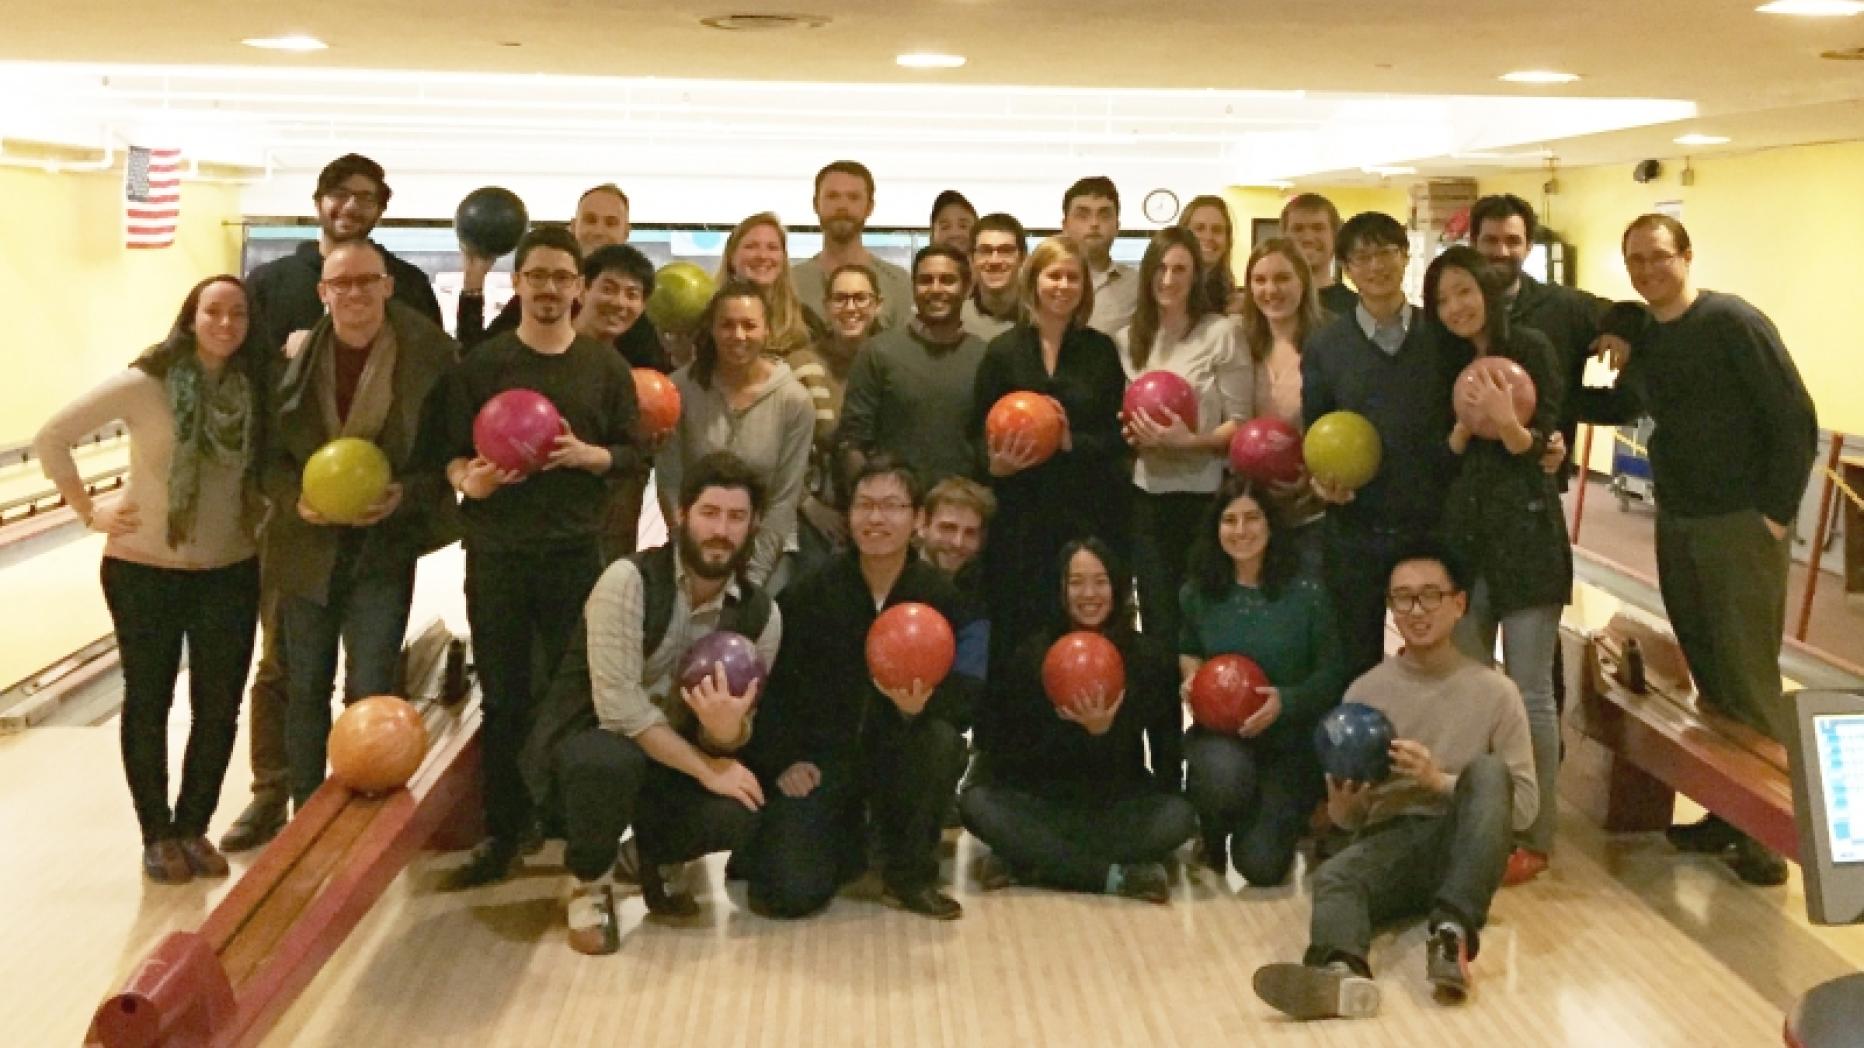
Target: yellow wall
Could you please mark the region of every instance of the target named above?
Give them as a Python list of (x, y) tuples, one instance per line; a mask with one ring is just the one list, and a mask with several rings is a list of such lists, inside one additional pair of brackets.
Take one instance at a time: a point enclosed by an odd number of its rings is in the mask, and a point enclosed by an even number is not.
[(31, 169), (0, 168), (0, 312), (8, 326), (0, 340), (0, 447), (25, 442), (52, 411), (123, 365), (166, 333), (187, 290), (202, 277), (239, 269), (238, 186), (187, 183), (182, 192), (182, 220), (176, 244), (168, 249), (131, 251), (123, 246), (121, 210), (122, 171), (50, 174)]
[(1577, 246), (1577, 285), (1613, 299), (1635, 297), (1619, 257), (1619, 239), (1628, 220), (1664, 201), (1680, 200), (1695, 252), (1693, 271), (1698, 286), (1738, 294), (1769, 315), (1779, 328), (1818, 407), (1821, 426), (1864, 434), (1864, 296), (1856, 288), (1857, 252), (1864, 243), (1864, 143), (1856, 141), (1696, 159), (1692, 186), (1681, 185), (1682, 158), (1663, 158), (1664, 175), (1648, 185), (1632, 181), (1630, 164), (1559, 171), (1557, 195), (1543, 195), (1544, 173), (1481, 179), (1482, 192), (1515, 192), (1533, 203), (1547, 225)]

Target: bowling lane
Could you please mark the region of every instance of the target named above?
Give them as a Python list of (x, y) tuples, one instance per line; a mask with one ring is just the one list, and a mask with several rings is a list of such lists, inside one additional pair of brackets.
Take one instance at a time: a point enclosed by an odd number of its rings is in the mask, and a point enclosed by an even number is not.
[(8, 608), (6, 631), (0, 637), (0, 689), (11, 687), (87, 644), (112, 633), (112, 625), (97, 576), (106, 537), (84, 530), (75, 523), (27, 541), (30, 548), (0, 554), (0, 589)]
[[(44, 474), (39, 461), (35, 458), (0, 466), (0, 507), (6, 507), (20, 501), (52, 493), (56, 490)], [(126, 468), (128, 464), (128, 446), (125, 438), (86, 444), (74, 449), (73, 454), (81, 475), (87, 478), (95, 478)], [(6, 519), (12, 519), (12, 511), (7, 511)]]

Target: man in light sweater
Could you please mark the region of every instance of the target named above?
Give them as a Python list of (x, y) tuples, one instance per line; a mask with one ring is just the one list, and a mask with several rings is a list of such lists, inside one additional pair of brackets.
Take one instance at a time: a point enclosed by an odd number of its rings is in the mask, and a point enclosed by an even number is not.
[(1330, 820), (1354, 834), (1352, 844), (1321, 865), (1314, 877), (1310, 943), (1302, 962), (1268, 964), (1255, 972), (1254, 990), (1266, 1003), (1297, 1019), (1376, 1016), (1380, 995), (1368, 962), (1374, 922), (1427, 913), (1426, 973), (1441, 1002), (1458, 1003), (1468, 995), (1469, 968), (1516, 833), (1531, 825), (1540, 805), (1524, 708), (1516, 687), (1503, 673), (1460, 654), (1451, 638), (1468, 602), (1463, 569), (1446, 549), (1428, 540), (1401, 550), (1390, 573), (1387, 599), (1406, 646), (1350, 686), (1344, 699), (1381, 709), (1395, 726), (1390, 778), (1378, 785), (1327, 778)]
[(842, 160), (825, 165), (815, 177), (814, 206), (824, 239), (820, 253), (791, 267), (791, 280), (799, 300), (811, 309), (819, 308), (826, 296), (828, 281), (840, 266), (853, 263), (869, 266), (879, 278), (882, 310), (877, 320), (877, 330), (889, 330), (904, 325), (909, 316), (908, 304), (911, 300), (911, 280), (904, 269), (872, 254), (863, 242), (863, 233), (875, 207), (875, 180), (870, 170), (858, 161)]
[(565, 864), (575, 879), (568, 912), (570, 946), (581, 953), (606, 954), (619, 949), (615, 873), (622, 833), (632, 824), (643, 896), (651, 914), (686, 918), (698, 913), (692, 898), (667, 887), (661, 865), (686, 862), (712, 852), (733, 850), (750, 838), (765, 798), (756, 777), (735, 758), (752, 734), (752, 712), (760, 689), (755, 682), (741, 694), (731, 694), (721, 669), (692, 689), (679, 686), (674, 677), (690, 646), (716, 629), (750, 636), (767, 667), (775, 662), (781, 637), (782, 617), (772, 600), (743, 576), (764, 504), (764, 489), (750, 468), (727, 451), (703, 458), (684, 478), (672, 543), (617, 561), (606, 569), (585, 605), (582, 628), (560, 667), (523, 758), (534, 794), (557, 799), (566, 836)]

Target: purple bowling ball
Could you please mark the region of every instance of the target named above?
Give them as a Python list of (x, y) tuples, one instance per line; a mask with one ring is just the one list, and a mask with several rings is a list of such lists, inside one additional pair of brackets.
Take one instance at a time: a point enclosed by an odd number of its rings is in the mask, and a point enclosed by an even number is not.
[(754, 681), (761, 687), (767, 676), (768, 670), (752, 641), (737, 632), (718, 630), (706, 635), (693, 644), (681, 659), (678, 671), (678, 681), (681, 687), (691, 689), (712, 673), (714, 665), (724, 666), (728, 690), (733, 694), (742, 696)]

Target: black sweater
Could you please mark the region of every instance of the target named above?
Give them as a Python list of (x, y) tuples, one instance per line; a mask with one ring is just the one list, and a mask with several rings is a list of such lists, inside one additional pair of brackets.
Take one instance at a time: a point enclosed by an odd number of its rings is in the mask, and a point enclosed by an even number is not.
[[(461, 345), (468, 349), (498, 335), (515, 330), (522, 320), (520, 296), (513, 295), (488, 326), (483, 319), (484, 297), (461, 295), (456, 318), (456, 335)], [(673, 369), (670, 358), (661, 343), (657, 330), (649, 318), (643, 315), (621, 335), (614, 340), (614, 345), (632, 367), (643, 367), (669, 375)], [(580, 309), (580, 301), (573, 308)]]
[(1647, 413), (1654, 423), (1649, 450), (1657, 501), (1664, 512), (1692, 518), (1754, 509), (1780, 524), (1796, 517), (1817, 447), (1817, 411), (1776, 328), (1766, 316), (1737, 296), (1704, 290), (1678, 319), (1655, 324), (1648, 338), (1636, 344), (1614, 387), (1575, 390), (1576, 411), (1589, 420), (1623, 424)]
[[(1602, 317), (1611, 304), (1608, 300), (1574, 288), (1540, 283), (1523, 273), (1518, 292), (1510, 304), (1509, 316), (1512, 324), (1539, 332), (1551, 345), (1555, 367), (1564, 390), (1574, 390), (1583, 385), (1583, 379), (1592, 344), (1598, 336)], [(1577, 454), (1576, 434), (1579, 418), (1569, 396), (1562, 403), (1555, 423), (1569, 450), (1561, 472), (1562, 481), (1574, 471)]]
[[(302, 242), (293, 253), (255, 267), (246, 280), (252, 300), (254, 318), (270, 345), (279, 349), (292, 332), (314, 328), (327, 312), (317, 292), (323, 264), (321, 242), (315, 239)], [(394, 279), (393, 298), (417, 310), (438, 327), (443, 325), (440, 308), (426, 272), (376, 245), (384, 258), (388, 272)]]

